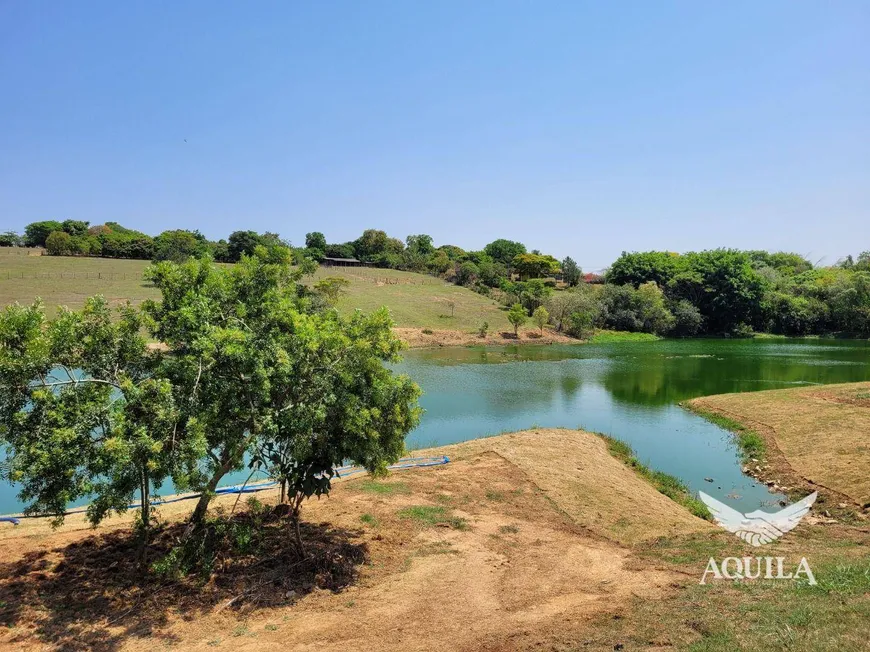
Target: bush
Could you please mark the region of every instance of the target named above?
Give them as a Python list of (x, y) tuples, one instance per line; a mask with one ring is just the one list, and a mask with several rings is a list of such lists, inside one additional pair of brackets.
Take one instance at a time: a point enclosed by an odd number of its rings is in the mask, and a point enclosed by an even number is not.
[(679, 336), (693, 336), (697, 334), (701, 327), (703, 320), (700, 312), (693, 304), (686, 300), (680, 300), (674, 306), (672, 311), (675, 321), (674, 320), (673, 334)]
[(518, 328), (525, 324), (528, 320), (528, 316), (525, 310), (521, 304), (515, 302), (511, 307), (507, 315), (509, 321), (514, 327), (515, 335), (518, 335)]
[(570, 336), (582, 339), (586, 339), (592, 335), (594, 324), (592, 315), (588, 312), (580, 312), (578, 311), (571, 314), (568, 319), (567, 326), (567, 332)]
[(484, 321), (480, 327), (478, 333), (481, 338), (485, 338), (487, 335), (489, 327), (488, 321)]

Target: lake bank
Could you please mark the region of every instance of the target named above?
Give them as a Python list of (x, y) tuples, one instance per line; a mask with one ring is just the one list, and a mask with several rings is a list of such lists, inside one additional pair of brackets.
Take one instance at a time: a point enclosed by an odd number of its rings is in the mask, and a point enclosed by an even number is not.
[[(857, 527), (808, 521), (764, 550), (789, 562), (807, 556), (822, 586), (818, 592), (778, 580), (697, 584), (709, 557), (757, 555), (757, 551), (717, 526), (695, 517), (657, 491), (633, 469), (612, 456), (603, 438), (579, 430), (539, 429), (475, 440), (428, 451), (451, 456), (449, 465), (395, 472), (382, 481), (359, 477), (337, 482), (329, 500), (308, 501), (303, 508), (305, 535), (319, 558), (319, 575), (297, 570), (268, 582), (273, 566), (250, 552), (226, 559), (206, 585), (193, 578), (154, 584), (135, 580), (129, 517), (114, 518), (94, 531), (72, 522), (53, 532), (45, 522), (0, 531), (1, 646), (35, 650), (69, 648), (141, 652), (162, 641), (184, 650), (306, 650), (317, 646), (394, 651), (413, 649), (575, 649), (649, 648), (725, 650), (766, 650), (777, 645), (780, 622), (790, 623), (792, 650), (859, 649), (870, 608), (870, 574), (864, 576), (866, 534)], [(171, 534), (193, 505), (183, 503), (160, 508)], [(229, 512), (236, 497), (223, 495), (214, 506)], [(267, 506), (277, 502), (277, 490), (256, 495)], [(336, 576), (335, 554), (341, 555), (344, 574)], [(746, 613), (746, 599), (766, 607)], [(250, 511), (243, 498), (238, 510)]]

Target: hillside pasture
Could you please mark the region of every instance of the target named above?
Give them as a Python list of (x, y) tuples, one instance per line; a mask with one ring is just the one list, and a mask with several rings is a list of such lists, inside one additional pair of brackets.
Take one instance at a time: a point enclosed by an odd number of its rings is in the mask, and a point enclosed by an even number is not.
[[(321, 267), (308, 282), (312, 283), (329, 276), (343, 277), (349, 281), (348, 292), (339, 300), (338, 309), (345, 314), (351, 314), (356, 308), (368, 313), (386, 304), (397, 324), (401, 327), (469, 331), (478, 329), (483, 321), (488, 321), (491, 331), (512, 330), (496, 302), (466, 289), (427, 275), (384, 269), (367, 268)], [(45, 256), (33, 255), (38, 251), (19, 248), (0, 248), (0, 301), (4, 306), (14, 302), (25, 304), (40, 296), (52, 315), (60, 304), (73, 309), (82, 308), (87, 297), (102, 293), (114, 306), (129, 300), (136, 305), (149, 298), (159, 298), (159, 292), (143, 280), (142, 275), (150, 261), (78, 257)]]

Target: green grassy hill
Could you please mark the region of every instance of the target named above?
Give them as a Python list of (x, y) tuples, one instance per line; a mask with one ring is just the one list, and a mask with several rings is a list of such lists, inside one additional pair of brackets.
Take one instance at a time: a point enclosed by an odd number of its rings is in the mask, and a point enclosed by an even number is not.
[[(430, 276), (392, 270), (361, 268), (319, 268), (311, 282), (327, 276), (338, 276), (348, 279), (350, 285), (347, 293), (339, 302), (339, 309), (346, 314), (358, 309), (369, 312), (386, 304), (398, 326), (437, 329), (476, 330), (485, 319), (493, 330), (510, 330), (507, 318), (495, 302), (469, 290)], [(52, 311), (58, 304), (80, 309), (87, 297), (100, 293), (117, 305), (129, 299), (136, 304), (148, 298), (159, 298), (159, 293), (142, 280), (142, 274), (149, 261), (67, 257), (34, 256), (22, 249), (0, 248), (0, 302), (4, 306), (13, 302), (29, 303), (38, 295)]]

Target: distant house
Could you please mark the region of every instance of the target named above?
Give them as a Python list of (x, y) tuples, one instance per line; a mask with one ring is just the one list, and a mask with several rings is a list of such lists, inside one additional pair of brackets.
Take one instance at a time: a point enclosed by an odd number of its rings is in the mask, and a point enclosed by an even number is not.
[(597, 284), (605, 283), (605, 279), (603, 275), (594, 273), (586, 273), (583, 277), (584, 283)]
[(347, 267), (356, 267), (366, 265), (361, 261), (354, 258), (342, 258), (324, 257), (321, 261), (322, 266), (330, 267), (334, 266)]

